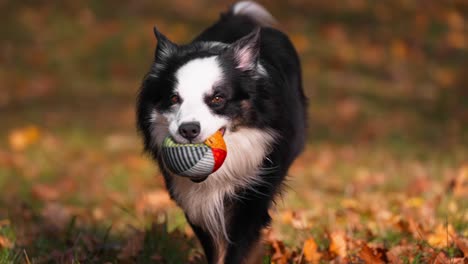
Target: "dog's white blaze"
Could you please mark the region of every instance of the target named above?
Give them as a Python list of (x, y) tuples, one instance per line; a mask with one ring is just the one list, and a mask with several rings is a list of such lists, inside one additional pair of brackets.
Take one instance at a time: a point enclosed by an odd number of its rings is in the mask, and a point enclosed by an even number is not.
[[(181, 123), (195, 121), (200, 122), (201, 131), (198, 141), (203, 141), (222, 127), (228, 128), (224, 137), (227, 147), (227, 157), (221, 168), (201, 183), (194, 183), (187, 178), (174, 175), (172, 188), (177, 202), (183, 209), (190, 221), (209, 232), (219, 245), (229, 242), (226, 227), (226, 219), (224, 203), (225, 199), (236, 199), (236, 190), (240, 188), (248, 188), (262, 180), (257, 176), (261, 171), (261, 165), (271, 146), (276, 136), (272, 131), (252, 128), (242, 128), (232, 132), (230, 128), (230, 123), (227, 118), (213, 114), (207, 106), (204, 98), (207, 94), (211, 94), (213, 87), (224, 77), (216, 56), (191, 60), (178, 69), (175, 75), (177, 80), (175, 90), (179, 95), (182, 101), (181, 105), (173, 105), (171, 111), (164, 113), (158, 113), (155, 109), (149, 117), (152, 124), (153, 144), (161, 146), (165, 137), (169, 132), (177, 141), (185, 143), (187, 141), (177, 133)], [(260, 65), (260, 74), (266, 70)]]
[(224, 137), (227, 148), (227, 156), (225, 161), (221, 168), (216, 172), (212, 174), (204, 181), (200, 183), (194, 183), (187, 178), (175, 176), (172, 187), (174, 192), (176, 201), (184, 210), (191, 222), (200, 226), (211, 234), (219, 244), (224, 243), (229, 241), (226, 229), (226, 225), (224, 199), (237, 199), (235, 191), (240, 188), (248, 188), (256, 183), (260, 183), (261, 180), (258, 175), (261, 170), (262, 161), (269, 152), (274, 139), (276, 135), (271, 131), (252, 128), (242, 128), (234, 132), (227, 132)]
[(217, 60), (216, 56), (194, 59), (179, 68), (175, 74), (176, 80), (175, 92), (178, 93), (182, 101), (178, 109), (174, 109), (175, 117), (169, 121), (169, 131), (176, 141), (184, 143), (188, 143), (186, 139), (179, 135), (178, 130), (179, 126), (183, 123), (196, 121), (200, 123), (200, 135), (193, 141), (202, 142), (221, 128), (227, 125), (228, 121), (226, 118), (212, 113), (205, 101), (205, 96), (212, 94), (213, 88), (223, 77), (222, 69)]

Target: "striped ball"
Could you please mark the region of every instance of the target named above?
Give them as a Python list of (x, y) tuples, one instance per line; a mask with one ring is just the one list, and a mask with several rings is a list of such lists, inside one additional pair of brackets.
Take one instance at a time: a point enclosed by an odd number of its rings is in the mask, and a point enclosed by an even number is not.
[(193, 144), (181, 144), (177, 143), (169, 136), (165, 138), (162, 147), (162, 157), (166, 168), (178, 175), (194, 178), (198, 178), (205, 177), (219, 169), (223, 163), (227, 155), (226, 148), (222, 133), (218, 131), (203, 143)]

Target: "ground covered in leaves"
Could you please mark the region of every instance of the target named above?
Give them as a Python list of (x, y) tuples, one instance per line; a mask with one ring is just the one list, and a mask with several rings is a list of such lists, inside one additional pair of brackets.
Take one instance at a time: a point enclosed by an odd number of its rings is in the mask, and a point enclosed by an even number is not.
[[(287, 4), (263, 2), (280, 21), (280, 27), (290, 35), (302, 58), (306, 93), (310, 99), (309, 141), (305, 151), (292, 167), (285, 191), (271, 211), (274, 220), (271, 228), (265, 231), (265, 263), (468, 263), (468, 245), (468, 69), (468, 6), (465, 1), (375, 1), (351, 0), (307, 1), (295, 0)], [(205, 0), (160, 2), (142, 0), (125, 4), (108, 1), (90, 1), (81, 4), (75, 1), (47, 2), (0, 1), (2, 19), (0, 49), (0, 224), (0, 263), (203, 263), (202, 251), (181, 212), (168, 197), (157, 169), (142, 152), (141, 143), (135, 130), (134, 103), (140, 82), (151, 61), (155, 44), (151, 31), (154, 24), (176, 42), (187, 42), (200, 30), (211, 23), (227, 5), (227, 1), (210, 2)]]

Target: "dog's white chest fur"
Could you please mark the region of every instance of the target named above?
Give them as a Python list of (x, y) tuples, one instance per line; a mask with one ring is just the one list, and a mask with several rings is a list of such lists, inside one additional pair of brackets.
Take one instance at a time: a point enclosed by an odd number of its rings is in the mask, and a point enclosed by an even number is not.
[(201, 227), (212, 235), (217, 240), (229, 240), (226, 230), (225, 207), (224, 203), (225, 199), (236, 199), (236, 189), (241, 188), (247, 188), (261, 182), (261, 178), (257, 175), (261, 172), (261, 166), (262, 162), (268, 153), (275, 136), (269, 131), (262, 130), (251, 128), (242, 128), (235, 132), (227, 133), (224, 137), (227, 147), (227, 156), (225, 161), (221, 168), (216, 172), (212, 174), (203, 182), (199, 183), (195, 183), (184, 177), (174, 176), (172, 186), (174, 195), (177, 202), (183, 209), (189, 219), (192, 223)]

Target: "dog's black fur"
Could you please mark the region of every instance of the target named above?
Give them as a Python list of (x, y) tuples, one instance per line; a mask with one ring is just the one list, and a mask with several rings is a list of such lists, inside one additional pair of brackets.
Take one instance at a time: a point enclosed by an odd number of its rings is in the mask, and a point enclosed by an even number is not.
[[(271, 168), (256, 174), (260, 181), (253, 182), (251, 186), (236, 189), (236, 197), (224, 197), (226, 228), (228, 239), (223, 245), (218, 245), (205, 227), (195, 224), (188, 220), (202, 245), (209, 263), (243, 263), (259, 240), (261, 230), (269, 224), (271, 220), (268, 211), (276, 195), (281, 191), (281, 187), (290, 165), (302, 150), (305, 142), (306, 118), (306, 98), (303, 92), (300, 62), (294, 47), (286, 35), (278, 30), (270, 27), (262, 27), (255, 19), (248, 15), (236, 14), (231, 10), (221, 15), (218, 21), (195, 38), (191, 43), (181, 46), (176, 46), (156, 30), (158, 41), (155, 64), (164, 61), (165, 66), (163, 70), (158, 70), (153, 66), (143, 83), (139, 97), (137, 109), (138, 127), (143, 137), (145, 148), (159, 164), (170, 194), (174, 198), (173, 177), (181, 177), (172, 175), (163, 165), (159, 156), (159, 147), (153, 144), (152, 124), (148, 121), (150, 112), (154, 108), (163, 113), (170, 108), (169, 98), (174, 81), (173, 72), (179, 67), (194, 58), (213, 56), (220, 56), (227, 79), (227, 84), (221, 92), (228, 100), (220, 107), (211, 107), (214, 114), (228, 117), (232, 122), (231, 132), (236, 134), (236, 129), (246, 127), (272, 131), (277, 135), (270, 152), (265, 155), (261, 168)], [(229, 48), (235, 45), (242, 45), (248, 42), (258, 52), (256, 60), (264, 67), (267, 76), (257, 77), (255, 72), (235, 70), (236, 61)], [(178, 48), (170, 58), (164, 58), (157, 52), (165, 45), (173, 45)], [(228, 45), (203, 45), (207, 42), (220, 42)], [(157, 71), (158, 78), (150, 77)]]

